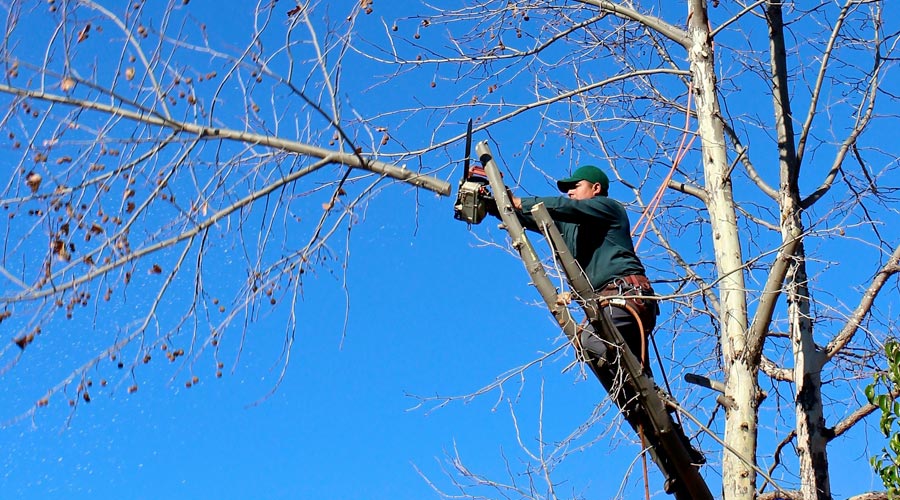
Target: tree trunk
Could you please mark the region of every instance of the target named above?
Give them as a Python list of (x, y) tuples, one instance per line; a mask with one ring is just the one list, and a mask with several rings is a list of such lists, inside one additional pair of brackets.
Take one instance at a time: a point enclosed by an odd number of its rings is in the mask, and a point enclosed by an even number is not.
[(753, 500), (756, 492), (756, 471), (744, 461), (754, 462), (757, 448), (758, 364), (753, 357), (746, 354), (747, 315), (743, 263), (725, 140), (718, 99), (714, 69), (714, 55), (705, 4), (702, 0), (691, 0), (689, 34), (692, 41), (689, 56), (700, 134), (702, 141), (702, 157), (707, 195), (707, 207), (710, 217), (722, 308), (720, 317), (722, 350), (724, 359), (726, 395), (732, 398), (735, 404), (726, 411), (725, 442), (741, 456), (729, 452), (724, 452), (722, 470), (724, 498)]
[(803, 247), (801, 244), (796, 255), (797, 260), (788, 277), (788, 292), (790, 329), (794, 359), (794, 377), (796, 388), (796, 420), (797, 452), (799, 456), (800, 490), (803, 500), (825, 500), (831, 498), (826, 447), (827, 442), (821, 395), (821, 371), (825, 356), (813, 340), (813, 328), (810, 319), (810, 308)]
[[(821, 395), (821, 371), (825, 357), (813, 340), (813, 326), (810, 318), (810, 301), (805, 262), (805, 249), (801, 239), (792, 256), (793, 261), (786, 277), (786, 294), (788, 302), (789, 330), (792, 342), (794, 365), (793, 377), (796, 388), (795, 410), (797, 443), (800, 469), (800, 493), (804, 500), (822, 500), (830, 498), (825, 429)], [(782, 236), (785, 243), (803, 233), (799, 184), (801, 164), (795, 145), (795, 136), (792, 122), (793, 116), (789, 95), (784, 29), (781, 3), (770, 2), (766, 10), (770, 44), (770, 61), (775, 122), (778, 139), (780, 182), (779, 194), (780, 198)]]

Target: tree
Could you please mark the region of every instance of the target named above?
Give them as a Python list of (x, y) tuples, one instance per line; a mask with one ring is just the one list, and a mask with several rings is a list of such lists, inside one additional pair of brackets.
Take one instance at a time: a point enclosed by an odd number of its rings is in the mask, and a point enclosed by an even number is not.
[[(697, 371), (722, 379), (727, 405), (721, 422), (711, 395), (694, 391), (683, 396), (724, 436), (721, 471), (724, 498), (831, 498), (829, 448), (873, 410), (863, 400), (860, 383), (883, 362), (881, 344), (892, 328), (890, 287), (900, 267), (898, 232), (889, 224), (896, 211), (898, 145), (885, 132), (895, 125), (898, 88), (887, 76), (895, 61), (897, 37), (886, 1), (858, 0), (804, 6), (781, 2), (615, 2), (598, 0), (513, 2), (480, 0), (421, 14), (364, 0), (333, 17), (328, 1), (295, 7), (261, 2), (255, 7), (254, 30), (236, 49), (218, 46), (212, 28), (192, 21), (193, 3), (172, 4), (163, 13), (143, 4), (117, 12), (92, 1), (10, 5), (4, 50), (7, 146), (17, 157), (17, 175), (6, 185), (1, 202), (12, 217), (4, 239), (4, 276), (17, 289), (0, 299), (17, 340), (2, 355), (26, 352), (39, 330), (87, 305), (122, 296), (132, 278), (158, 277), (158, 294), (143, 304), (139, 324), (123, 329), (117, 341), (50, 391), (72, 391), (107, 356), (137, 366), (155, 346), (174, 358), (188, 338), (192, 360), (217, 343), (241, 314), (247, 326), (270, 300), (298, 298), (307, 275), (341, 256), (329, 243), (389, 177), (446, 193), (446, 185), (424, 174), (452, 175), (466, 118), (476, 116), (476, 132), (494, 140), (509, 178), (531, 189), (573, 165), (601, 161), (633, 193), (636, 212), (656, 203), (650, 194), (664, 184), (663, 211), (651, 216), (640, 249), (670, 307), (663, 330), (678, 344), (698, 343), (698, 353), (673, 365), (677, 372)], [(222, 258), (242, 259), (246, 275), (237, 290), (206, 290), (203, 267)], [(278, 228), (309, 219), (310, 205), (321, 208), (300, 244)], [(192, 292), (190, 304), (159, 314), (171, 287), (184, 287)], [(94, 58), (100, 44), (116, 47), (116, 58)], [(30, 38), (47, 41), (42, 47), (24, 43), (24, 25)], [(49, 246), (40, 263), (24, 257)], [(356, 91), (389, 98), (353, 100)], [(849, 409), (828, 402), (842, 399), (859, 402)], [(289, 354), (294, 324), (285, 335), (285, 357)], [(778, 485), (758, 479), (765, 466)], [(792, 443), (797, 457), (783, 452)]]
[[(248, 324), (279, 302), (296, 303), (301, 295), (306, 273), (327, 269), (329, 261), (340, 260), (340, 251), (329, 246), (336, 232), (358, 223), (360, 208), (389, 181), (398, 181), (447, 195), (450, 184), (417, 169), (377, 160), (377, 152), (388, 133), (371, 136), (346, 121), (333, 75), (341, 67), (341, 59), (329, 60), (336, 32), (320, 36), (306, 14), (281, 10), (264, 2), (252, 9), (254, 30), (244, 36), (241, 48), (229, 53), (208, 45), (206, 26), (192, 20), (189, 2), (173, 2), (165, 9), (147, 7), (142, 1), (117, 11), (98, 2), (49, 2), (38, 4), (15, 2), (6, 7), (8, 21), (3, 52), (5, 109), (3, 120), (8, 160), (14, 165), (0, 201), (7, 215), (2, 267), (5, 282), (0, 316), (15, 339), (1, 350), (13, 366), (43, 332), (94, 307), (93, 323), (103, 311), (122, 307), (132, 283), (141, 282), (138, 296), (140, 315), (119, 326), (115, 339), (53, 386), (35, 404), (44, 407), (52, 396), (64, 391), (71, 405), (90, 400), (91, 370), (109, 358), (120, 368), (145, 364), (161, 349), (171, 362), (186, 355), (192, 366), (204, 351), (216, 351), (225, 329), (239, 318)], [(290, 39), (270, 54), (265, 47), (279, 45), (267, 28), (288, 19), (287, 37), (301, 34), (316, 45), (302, 55)], [(210, 277), (225, 271), (238, 285), (217, 291)], [(182, 308), (163, 305), (187, 289), (189, 298)], [(296, 324), (285, 328), (285, 367)], [(222, 262), (241, 268), (236, 274), (223, 268)], [(191, 367), (187, 383), (198, 380)], [(148, 299), (148, 287), (156, 287), (156, 295)], [(127, 391), (139, 388), (135, 378)]]
[[(889, 448), (882, 448), (880, 455), (871, 457), (872, 466), (879, 475), (888, 493), (888, 498), (896, 498), (900, 493), (900, 474), (898, 474), (898, 453), (900, 453), (900, 437), (895, 428), (900, 411), (900, 406), (896, 401), (897, 387), (900, 380), (900, 351), (895, 340), (889, 340), (885, 346), (885, 353), (888, 359), (888, 370), (884, 373), (876, 373), (874, 383), (867, 386), (865, 391), (869, 404), (879, 409), (881, 413), (879, 425), (880, 430), (889, 443)], [(879, 390), (878, 385), (883, 382), (886, 387), (883, 393)]]
[[(671, 279), (679, 292), (692, 287), (716, 321), (726, 395), (733, 403), (726, 412), (723, 435), (733, 451), (722, 455), (726, 498), (749, 498), (757, 495), (757, 474), (748, 462), (758, 462), (759, 405), (764, 401), (759, 377), (762, 373), (776, 394), (790, 393), (796, 429), (789, 434), (798, 451), (796, 498), (830, 498), (826, 445), (860, 417), (856, 412), (837, 416), (834, 426), (825, 425), (822, 391), (823, 372), (832, 381), (858, 377), (889, 326), (873, 302), (898, 269), (896, 238), (885, 234), (881, 218), (891, 213), (897, 166), (875, 130), (891, 120), (890, 113), (878, 113), (876, 104), (886, 98), (888, 110), (895, 95), (884, 77), (897, 38), (884, 31), (883, 5), (878, 2), (845, 2), (842, 6), (820, 5), (807, 11), (777, 2), (722, 5), (708, 11), (706, 2), (687, 2), (687, 14), (670, 12), (671, 6), (585, 1), (583, 8), (552, 5), (499, 7), (491, 2), (423, 21), (421, 26), (450, 25), (480, 11), (484, 37), (456, 37), (473, 43), (448, 56), (432, 55), (423, 63), (482, 62), (488, 96), (478, 95), (478, 105), (499, 116), (485, 116), (486, 126), (510, 120), (530, 108), (543, 109), (532, 141), (525, 142), (522, 164), (541, 164), (532, 150), (554, 131), (569, 140), (571, 164), (591, 157), (608, 158), (612, 168), (639, 157), (641, 165), (672, 164), (685, 129), (675, 117), (687, 109), (677, 98), (685, 94), (697, 104), (686, 111), (695, 119), (700, 153), (696, 170), (677, 163), (679, 180), (667, 180), (668, 186), (690, 197), (671, 201), (664, 226), (653, 224), (659, 244), (678, 265)], [(830, 265), (817, 264), (815, 280), (810, 280), (810, 242), (848, 236), (872, 244), (868, 284), (858, 294), (853, 308), (815, 300), (811, 283), (825, 296), (834, 286), (826, 281)], [(527, 105), (509, 105), (496, 90), (527, 79), (535, 95)], [(701, 254), (686, 259), (674, 239), (688, 236), (704, 243)], [(653, 183), (653, 172), (644, 175), (636, 166), (637, 188)], [(771, 111), (764, 116), (757, 107), (761, 94), (771, 97)], [(399, 64), (422, 60), (400, 54), (385, 56)], [(802, 164), (825, 164), (801, 179)], [(832, 390), (860, 393), (857, 386)], [(813, 262), (830, 262), (820, 253)], [(751, 190), (769, 199), (763, 203)]]

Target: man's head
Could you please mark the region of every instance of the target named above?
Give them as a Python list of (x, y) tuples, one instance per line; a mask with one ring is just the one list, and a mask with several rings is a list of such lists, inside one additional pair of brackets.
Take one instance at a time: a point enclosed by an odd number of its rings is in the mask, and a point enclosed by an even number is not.
[(609, 180), (606, 174), (597, 167), (590, 165), (585, 165), (577, 169), (570, 177), (558, 180), (557, 183), (559, 190), (568, 194), (569, 198), (579, 200), (592, 198), (599, 195), (605, 196), (608, 194)]

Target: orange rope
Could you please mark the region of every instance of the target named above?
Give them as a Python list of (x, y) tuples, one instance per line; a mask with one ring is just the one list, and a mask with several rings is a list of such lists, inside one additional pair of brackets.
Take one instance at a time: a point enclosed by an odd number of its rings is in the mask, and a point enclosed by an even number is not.
[[(644, 331), (643, 323), (636, 309), (628, 304), (626, 299), (625, 305), (615, 304), (608, 300), (604, 300), (599, 303), (600, 307), (603, 308), (608, 306), (613, 307), (619, 307), (630, 313), (635, 320), (641, 336), (641, 344), (640, 361), (642, 370), (645, 369), (649, 362), (648, 358), (647, 335)], [(632, 353), (636, 355), (638, 353)]]
[(640, 361), (642, 370), (646, 369), (648, 362), (647, 335), (644, 329), (640, 316), (635, 308), (628, 304), (626, 299), (626, 302), (623, 308), (632, 315), (636, 322), (641, 336), (641, 344)]
[(692, 99), (692, 93), (688, 92), (684, 131), (672, 165), (668, 173), (632, 230), (632, 237), (643, 222), (643, 228), (634, 246), (637, 249), (649, 228), (653, 215), (658, 208), (669, 181), (671, 180), (678, 166), (692, 145), (697, 136), (694, 134), (688, 143), (687, 139), (689, 132), (691, 103)]
[(648, 446), (643, 431), (642, 425), (638, 424), (638, 433), (640, 438), (642, 450), (641, 456), (642, 458), (642, 463), (645, 494), (645, 499), (650, 500), (650, 494), (649, 477), (647, 461), (647, 452)]
[[(625, 305), (614, 304), (610, 301), (602, 301), (599, 306), (604, 307), (611, 306), (620, 307), (630, 313), (636, 321), (641, 339), (641, 347), (640, 360), (642, 371), (646, 369), (648, 361), (647, 336), (644, 331), (643, 324), (639, 314), (634, 308), (628, 304), (626, 299)], [(645, 492), (645, 499), (650, 500), (650, 494), (649, 477), (647, 459), (646, 455), (648, 446), (647, 441), (644, 435), (642, 425), (638, 424), (637, 428), (642, 448), (641, 458)]]

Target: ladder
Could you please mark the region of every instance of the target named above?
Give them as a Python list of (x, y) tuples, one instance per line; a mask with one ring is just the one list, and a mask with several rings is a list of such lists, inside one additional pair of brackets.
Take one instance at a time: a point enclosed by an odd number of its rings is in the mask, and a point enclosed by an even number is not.
[[(673, 407), (674, 399), (658, 387), (645, 374), (640, 362), (627, 346), (622, 336), (614, 326), (607, 312), (598, 302), (589, 281), (564, 243), (561, 235), (543, 204), (538, 204), (532, 209), (532, 214), (552, 247), (556, 259), (562, 265), (569, 284), (588, 321), (598, 336), (610, 347), (609, 351), (615, 353), (611, 360), (595, 358), (579, 353), (581, 359), (601, 383), (628, 423), (640, 438), (665, 479), (664, 489), (678, 500), (713, 500), (713, 496), (698, 468), (692, 461), (689, 449), (690, 444), (682, 429), (673, 419), (668, 409)], [(562, 300), (527, 236), (516, 214), (487, 141), (476, 144), (476, 152), (486, 174), (504, 226), (511, 238), (513, 248), (518, 252), (532, 280), (550, 311), (569, 340), (578, 347), (580, 327), (572, 317), (566, 301)]]

